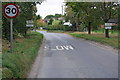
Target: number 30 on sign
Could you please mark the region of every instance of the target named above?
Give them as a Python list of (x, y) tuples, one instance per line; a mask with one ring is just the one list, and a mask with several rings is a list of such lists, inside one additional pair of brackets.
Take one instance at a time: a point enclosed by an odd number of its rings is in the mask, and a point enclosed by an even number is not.
[(5, 13), (6, 17), (11, 18), (15, 18), (18, 14), (19, 11), (17, 6), (15, 4), (11, 3), (10, 3), (6, 5), (5, 4), (4, 11), (4, 15)]

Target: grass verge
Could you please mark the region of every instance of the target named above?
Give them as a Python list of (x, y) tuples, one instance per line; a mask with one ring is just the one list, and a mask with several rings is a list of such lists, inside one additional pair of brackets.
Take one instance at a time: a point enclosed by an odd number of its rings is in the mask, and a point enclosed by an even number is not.
[(69, 31), (57, 30), (47, 30), (47, 32), (56, 33), (72, 33), (74, 31)]
[(3, 62), (2, 66), (3, 70), (2, 73), (2, 77), (5, 78), (26, 78), (28, 72), (29, 72), (31, 65), (34, 61), (38, 53), (39, 48), (41, 43), (42, 43), (43, 37), (44, 36), (40, 33), (36, 32), (31, 32), (33, 33), (29, 33), (26, 37), (27, 38), (23, 38), (17, 39), (14, 41), (14, 48), (13, 53), (11, 53), (7, 50), (6, 49), (4, 50), (3, 48), (3, 53), (2, 57), (3, 55), (2, 59), (3, 57), (2, 64)]
[(96, 33), (89, 35), (85, 33), (68, 33), (71, 35), (75, 37), (82, 38), (86, 39), (87, 40), (95, 41), (106, 45), (112, 46), (113, 48), (120, 49), (120, 47), (118, 45), (118, 36), (116, 35), (110, 35), (110, 38), (105, 38), (105, 35), (103, 34)]

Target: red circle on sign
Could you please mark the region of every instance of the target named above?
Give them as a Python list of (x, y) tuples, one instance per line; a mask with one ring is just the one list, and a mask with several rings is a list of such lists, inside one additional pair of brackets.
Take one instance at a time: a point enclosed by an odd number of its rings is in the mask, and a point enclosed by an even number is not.
[[(10, 3), (4, 6), (4, 12), (5, 16), (9, 18), (13, 18), (17, 17), (19, 12), (18, 7), (16, 4)], [(8, 6), (11, 5), (15, 6), (17, 11), (16, 10), (16, 15), (11, 17), (12, 16), (8, 16), (5, 12), (5, 8)]]

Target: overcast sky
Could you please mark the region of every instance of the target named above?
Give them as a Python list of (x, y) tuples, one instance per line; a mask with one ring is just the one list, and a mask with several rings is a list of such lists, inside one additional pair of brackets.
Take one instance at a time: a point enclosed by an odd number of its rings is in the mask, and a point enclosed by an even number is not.
[(60, 14), (62, 14), (62, 7), (64, 0), (48, 0), (44, 1), (41, 5), (37, 5), (37, 10), (38, 10), (36, 14), (42, 16), (42, 18), (43, 18), (48, 15), (52, 14), (53, 15), (57, 13)]

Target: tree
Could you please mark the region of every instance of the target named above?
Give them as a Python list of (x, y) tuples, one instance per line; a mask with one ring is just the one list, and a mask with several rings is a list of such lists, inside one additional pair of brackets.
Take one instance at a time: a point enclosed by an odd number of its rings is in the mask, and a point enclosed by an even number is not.
[(52, 23), (52, 25), (59, 25), (61, 21), (59, 20), (54, 20)]
[(69, 6), (68, 5), (66, 9), (65, 12), (66, 10), (65, 17), (65, 22), (69, 22), (69, 20), (72, 25), (73, 25), (72, 28), (73, 31), (76, 30), (76, 23), (74, 19), (75, 19), (75, 13), (73, 12), (71, 7)]
[[(104, 2), (102, 3), (96, 3), (96, 6), (99, 11), (100, 14), (101, 12), (100, 17), (103, 22), (104, 20), (104, 24), (108, 22), (108, 20), (112, 18), (116, 18), (117, 10), (117, 5), (113, 2)], [(109, 34), (108, 29), (104, 30), (106, 31), (105, 34), (107, 38), (109, 38)]]
[(85, 23), (89, 24), (91, 20), (90, 21), (91, 17), (90, 19), (90, 13), (92, 4), (90, 3), (81, 3), (79, 2), (80, 3), (76, 2), (73, 3), (69, 2), (66, 4), (68, 8), (71, 7), (71, 8), (74, 13), (74, 17), (73, 17), (75, 21), (76, 25), (77, 31), (80, 31), (80, 26), (79, 26), (82, 22)]
[[(19, 8), (19, 14), (13, 21), (14, 26), (13, 24), (13, 29), (14, 39), (16, 37), (18, 33), (19, 33), (24, 36), (26, 35), (27, 31), (26, 25), (26, 21), (29, 20), (33, 19), (36, 14), (35, 14), (37, 11), (36, 6), (36, 2), (12, 2), (15, 3)], [(2, 28), (3, 32), (3, 35), (2, 33), (3, 37), (4, 38), (6, 39), (9, 40), (9, 36), (10, 32), (8, 31), (10, 31), (9, 27), (10, 29), (9, 18), (7, 18), (2, 12), (3, 16), (2, 14), (3, 25), (2, 23), (3, 27)], [(9, 4), (7, 3), (2, 3), (3, 8), (6, 4)]]
[(100, 24), (104, 24), (106, 22), (110, 19), (112, 18), (116, 18), (116, 14), (118, 13), (116, 8), (117, 8), (115, 4), (112, 2), (108, 2), (98, 3), (94, 2), (96, 3), (90, 2), (92, 3), (82, 2), (67, 2), (66, 4), (67, 8), (66, 11), (66, 18), (70, 20), (71, 22), (72, 18), (75, 22), (77, 24), (75, 25), (77, 29), (77, 31), (81, 30), (81, 28), (80, 24), (82, 24), (88, 27), (88, 33), (91, 34), (91, 27), (93, 30), (97, 29)]
[(63, 15), (59, 14), (55, 14), (55, 16), (53, 16), (57, 19), (61, 17)]
[(43, 19), (46, 20), (48, 25), (52, 25), (52, 23), (54, 20), (55, 18), (57, 20), (63, 16), (60, 14), (57, 14), (53, 15), (48, 15)]
[(49, 19), (54, 18), (54, 15), (48, 15), (43, 19)]
[(38, 20), (42, 18), (40, 15), (35, 16), (38, 17), (36, 19)]
[(41, 19), (43, 18), (41, 18), (37, 20), (37, 27), (44, 27), (45, 26), (45, 22)]

